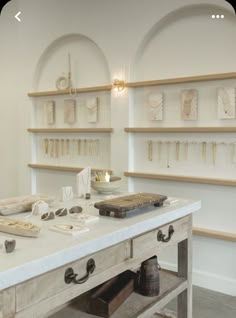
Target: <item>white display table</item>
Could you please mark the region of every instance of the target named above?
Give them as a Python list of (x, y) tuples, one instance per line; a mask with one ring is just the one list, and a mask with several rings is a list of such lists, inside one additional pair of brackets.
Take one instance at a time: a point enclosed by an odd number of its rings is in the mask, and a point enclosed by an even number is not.
[[(165, 297), (160, 296), (155, 306), (147, 304), (145, 309), (139, 309), (142, 314), (133, 317), (148, 317), (174, 297), (178, 296), (180, 318), (190, 318), (192, 310), (191, 305), (191, 259), (192, 213), (200, 209), (202, 202), (179, 199), (177, 203), (169, 206), (157, 207), (150, 207), (137, 210), (123, 219), (101, 216), (96, 220), (87, 224), (89, 231), (72, 237), (51, 231), (47, 228), (52, 224), (65, 223), (77, 224), (69, 215), (42, 222), (38, 216), (23, 219), (42, 226), (39, 237), (33, 238), (14, 236), (16, 240), (16, 249), (11, 253), (7, 254), (3, 248), (0, 251), (0, 318), (14, 317), (28, 318), (47, 317), (56, 308), (107, 280), (124, 271), (136, 267), (144, 260), (171, 245), (178, 244), (178, 281), (175, 285), (170, 287), (170, 292), (165, 291)], [(86, 282), (82, 284), (66, 284), (64, 280), (65, 271), (70, 267), (78, 274), (78, 278), (85, 275), (87, 261), (92, 258), (93, 258), (97, 267)], [(103, 196), (93, 196), (90, 200), (80, 199), (64, 204), (69, 207), (76, 205), (82, 205), (85, 213), (99, 216), (98, 210), (93, 207), (94, 202), (105, 199)], [(160, 228), (167, 237), (170, 223), (174, 228), (174, 233), (170, 241), (165, 243), (157, 241), (157, 233)], [(13, 236), (1, 232), (0, 237), (1, 242)], [(11, 217), (21, 219), (28, 213), (22, 213)]]

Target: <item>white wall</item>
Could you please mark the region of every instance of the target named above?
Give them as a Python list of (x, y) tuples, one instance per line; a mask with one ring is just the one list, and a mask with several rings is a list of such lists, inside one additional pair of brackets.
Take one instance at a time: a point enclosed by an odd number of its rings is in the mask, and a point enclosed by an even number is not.
[(17, 25), (12, 17), (17, 8), (16, 3), (12, 3), (5, 6), (0, 17), (0, 37), (1, 41), (0, 48), (0, 108), (0, 145), (1, 151), (0, 184), (0, 198), (2, 198), (16, 194), (18, 190), (17, 187), (17, 178), (18, 166), (16, 157), (17, 155), (17, 131), (18, 127), (17, 118), (17, 108), (19, 88), (18, 73), (18, 43), (17, 38), (18, 34)]
[[(146, 80), (235, 71), (235, 43), (236, 23), (231, 6), (224, 0), (206, 0), (200, 2), (196, 0), (82, 0), (13, 0), (4, 8), (0, 21), (0, 67), (1, 73), (0, 116), (1, 120), (0, 133), (2, 156), (0, 171), (0, 197), (27, 193), (31, 192), (31, 170), (26, 166), (31, 159), (30, 137), (26, 130), (31, 124), (32, 99), (27, 96), (28, 92), (41, 89), (54, 90), (56, 78), (66, 72), (66, 65), (63, 57), (66, 53), (67, 46), (77, 53), (73, 58), (73, 79), (76, 87), (110, 84), (113, 78), (120, 77), (128, 81)], [(194, 225), (234, 232), (234, 212), (232, 207), (234, 188), (228, 188), (180, 183), (147, 181), (142, 179), (133, 181), (133, 188), (138, 191), (146, 190), (164, 192), (170, 196), (200, 197), (203, 201), (203, 209), (194, 216)], [(202, 286), (236, 295), (236, 285), (235, 268), (228, 264), (235, 264), (235, 243), (225, 242), (206, 238), (194, 237), (194, 282)], [(112, 135), (110, 164), (115, 173), (120, 174), (132, 167), (128, 138), (122, 129), (132, 123), (130, 114), (133, 97), (126, 88), (119, 96), (112, 93), (111, 100), (111, 126), (115, 129)], [(64, 182), (73, 182), (74, 175), (43, 171), (36, 174), (39, 183), (37, 189), (53, 193)], [(101, 70), (92, 72), (94, 66), (89, 63), (89, 58), (95, 61), (100, 60), (106, 70), (101, 77)], [(96, 49), (101, 55), (88, 55), (86, 50), (80, 55), (79, 47)], [(220, 12), (225, 15), (225, 19), (212, 20), (211, 14)], [(175, 267), (172, 255), (166, 255), (162, 260)], [(222, 211), (217, 207), (220, 203), (227, 216), (227, 222), (223, 222)], [(22, 22), (17, 22), (13, 17), (20, 9)], [(222, 200), (214, 201), (215, 192), (222, 194)], [(73, 42), (74, 37), (79, 38), (79, 42)], [(213, 266), (218, 260), (221, 266)]]

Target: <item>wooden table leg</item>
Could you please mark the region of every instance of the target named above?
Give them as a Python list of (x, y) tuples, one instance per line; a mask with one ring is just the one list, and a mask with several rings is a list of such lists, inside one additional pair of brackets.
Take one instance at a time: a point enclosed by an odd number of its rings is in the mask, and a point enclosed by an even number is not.
[(188, 281), (188, 288), (179, 295), (177, 301), (177, 317), (180, 318), (192, 318), (192, 219), (190, 216), (189, 221), (189, 229), (188, 238), (178, 243), (178, 276), (186, 278)]

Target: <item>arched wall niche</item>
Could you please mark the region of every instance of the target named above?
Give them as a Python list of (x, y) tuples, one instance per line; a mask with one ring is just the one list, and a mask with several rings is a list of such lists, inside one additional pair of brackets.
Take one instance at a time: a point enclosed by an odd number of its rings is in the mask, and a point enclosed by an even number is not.
[[(169, 13), (156, 23), (149, 31), (142, 40), (131, 62), (130, 73), (130, 81), (137, 81), (197, 75), (211, 73), (230, 72), (235, 71), (235, 60), (233, 56), (235, 51), (236, 21), (235, 14), (231, 6), (225, 7), (209, 4), (201, 4), (197, 5), (188, 5)], [(213, 19), (211, 14), (217, 14), (224, 15), (225, 18)]]
[(61, 76), (67, 76), (69, 68), (69, 53), (70, 57), (72, 78), (72, 83), (73, 87), (80, 87), (97, 86), (110, 84), (111, 80), (109, 67), (106, 58), (101, 49), (92, 39), (80, 34), (69, 34), (61, 37), (52, 42), (44, 51), (40, 57), (35, 70), (33, 81), (33, 90), (36, 91), (52, 90), (56, 89), (56, 80)]

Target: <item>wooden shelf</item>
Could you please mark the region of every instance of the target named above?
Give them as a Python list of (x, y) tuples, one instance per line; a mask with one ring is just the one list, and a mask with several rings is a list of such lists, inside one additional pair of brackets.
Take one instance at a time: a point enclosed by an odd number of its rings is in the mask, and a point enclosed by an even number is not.
[[(60, 171), (75, 172), (77, 173), (84, 169), (83, 167), (79, 167), (63, 166), (52, 165), (38, 164), (28, 164), (28, 167), (35, 169), (40, 169), (53, 170)], [(97, 172), (108, 171), (110, 173), (113, 171), (109, 169), (100, 169), (92, 168), (91, 171), (93, 172)]]
[(28, 132), (37, 132), (56, 133), (63, 133), (67, 132), (71, 133), (76, 132), (83, 132), (90, 133), (88, 132), (95, 133), (93, 132), (99, 133), (103, 133), (112, 132), (113, 130), (113, 128), (27, 128)]
[[(113, 313), (112, 318), (131, 318), (135, 317), (139, 318), (146, 317), (151, 317), (155, 312), (160, 310), (164, 306), (187, 288), (187, 282), (185, 279), (178, 277), (176, 273), (162, 269), (160, 272), (160, 292), (159, 296), (149, 297), (145, 297), (135, 292), (133, 292), (119, 308)], [(90, 291), (84, 295), (77, 298), (70, 309), (71, 310), (76, 310), (80, 318), (86, 318), (99, 317), (97, 316), (86, 313), (86, 307)], [(66, 308), (60, 312), (60, 315), (64, 311), (66, 314)], [(164, 317), (160, 315), (161, 316), (153, 316), (156, 317)]]
[(165, 79), (153, 80), (149, 81), (129, 82), (124, 85), (127, 87), (138, 87), (151, 86), (158, 85), (175, 84), (188, 83), (202, 81), (222, 80), (227, 79), (236, 79), (236, 72), (231, 72), (233, 73), (227, 73), (213, 74), (194, 76)]
[(94, 92), (101, 91), (109, 91), (112, 89), (112, 85), (106, 85), (104, 86), (87, 87), (83, 88), (74, 88), (71, 90), (67, 89), (63, 90), (56, 90), (50, 91), (34, 92), (28, 93), (28, 96), (31, 97), (53, 96), (62, 95), (69, 95), (73, 96), (78, 93)]
[(126, 132), (135, 132), (150, 133), (154, 132), (171, 133), (175, 133), (198, 132), (202, 133), (223, 132), (236, 132), (236, 127), (131, 127), (124, 128), (125, 133)]
[[(202, 81), (222, 80), (227, 79), (236, 79), (236, 72), (230, 72), (232, 73), (227, 73), (213, 74), (194, 76), (174, 78), (154, 80), (149, 81), (129, 82), (125, 83), (125, 87), (139, 87), (159, 85), (172, 84), (186, 83)], [(99, 91), (110, 91), (113, 86), (111, 85), (105, 85), (103, 86), (88, 87), (80, 88), (73, 88), (72, 91), (68, 89), (62, 90), (43, 91), (39, 92), (32, 92), (28, 93), (28, 96), (33, 97), (49, 96), (64, 95), (70, 95), (72, 96), (78, 93), (94, 92)]]
[(208, 229), (201, 228), (195, 227), (193, 227), (193, 231), (192, 231), (194, 235), (201, 236), (211, 237), (214, 238), (224, 240), (235, 242), (236, 242), (236, 235), (235, 233), (231, 233), (227, 232), (219, 231)]
[(173, 175), (157, 174), (151, 173), (131, 172), (124, 172), (124, 175), (128, 177), (144, 178), (161, 180), (165, 180), (181, 182), (187, 182), (205, 184), (219, 185), (228, 186), (236, 186), (236, 180), (232, 179), (227, 179), (211, 178), (197, 177), (185, 176)]

